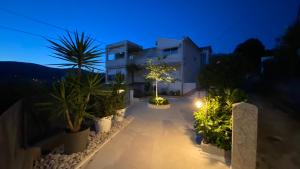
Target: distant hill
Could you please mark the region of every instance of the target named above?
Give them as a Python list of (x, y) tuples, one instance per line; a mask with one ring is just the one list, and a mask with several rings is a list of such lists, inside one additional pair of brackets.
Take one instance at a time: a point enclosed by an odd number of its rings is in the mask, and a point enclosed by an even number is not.
[[(52, 68), (45, 66), (40, 65), (31, 63), (18, 62), (4, 61), (0, 61), (0, 115), (5, 110), (11, 105), (17, 101), (22, 98), (34, 96), (41, 96), (47, 94), (52, 87), (52, 82), (57, 80), (64, 76), (69, 72), (75, 69), (66, 69)], [(102, 72), (101, 76), (104, 77), (104, 75)], [(104, 82), (104, 79), (101, 80)]]
[(41, 81), (45, 81), (49, 82), (56, 79), (59, 79), (65, 75), (67, 71), (67, 69), (52, 68), (36, 64), (30, 63), (19, 62), (7, 61), (0, 61), (0, 82), (3, 81), (27, 80), (32, 79), (37, 79)]

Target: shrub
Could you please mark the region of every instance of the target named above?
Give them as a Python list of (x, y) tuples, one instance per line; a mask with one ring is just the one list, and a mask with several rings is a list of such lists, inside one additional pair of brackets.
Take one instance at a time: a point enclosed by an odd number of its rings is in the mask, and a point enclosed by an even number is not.
[(116, 111), (116, 106), (115, 108), (116, 102), (116, 100), (114, 96), (109, 94), (107, 95), (106, 95), (95, 97), (91, 100), (93, 100), (93, 105), (90, 110), (94, 115), (95, 116), (99, 118), (105, 117), (107, 116), (114, 115)]
[(112, 90), (111, 100), (114, 104), (115, 109), (121, 109), (125, 108), (125, 95), (127, 90), (125, 85), (123, 84), (125, 83), (124, 79), (125, 79), (123, 74), (119, 73), (117, 73), (115, 77), (115, 79), (113, 83)]
[(231, 150), (232, 119), (232, 104), (237, 102), (246, 101), (247, 98), (245, 93), (237, 89), (231, 90), (227, 89), (222, 91), (216, 90), (210, 91), (208, 96), (203, 99), (204, 105), (198, 110), (194, 113), (195, 123), (195, 128), (196, 132), (202, 135), (205, 143), (209, 143), (214, 145), (222, 149), (227, 150)]
[(169, 103), (167, 99), (162, 97), (152, 97), (149, 99), (149, 103), (151, 104), (158, 105), (168, 105)]
[(241, 84), (243, 80), (243, 75), (239, 69), (239, 65), (236, 59), (231, 55), (221, 55), (213, 58), (212, 58), (211, 62), (202, 69), (198, 77), (198, 80), (202, 87), (207, 89), (211, 87), (222, 88), (235, 88), (241, 86)]
[(111, 99), (114, 101), (115, 107), (117, 110), (125, 108), (125, 94), (127, 93), (123, 92), (121, 93), (119, 93), (111, 96), (113, 97)]

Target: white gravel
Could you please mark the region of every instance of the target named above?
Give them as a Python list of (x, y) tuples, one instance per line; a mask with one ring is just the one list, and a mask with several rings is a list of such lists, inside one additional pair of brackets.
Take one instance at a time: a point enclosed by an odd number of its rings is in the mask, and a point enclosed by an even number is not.
[(109, 133), (103, 133), (95, 134), (95, 132), (91, 131), (89, 138), (89, 142), (86, 150), (82, 151), (84, 152), (75, 153), (68, 155), (63, 153), (63, 146), (55, 149), (50, 153), (42, 157), (34, 162), (34, 169), (72, 169), (81, 162), (84, 158), (93, 153), (93, 149), (94, 150), (99, 146), (100, 146), (115, 133), (121, 129), (129, 123), (129, 119), (123, 118), (125, 119), (121, 122), (113, 122), (111, 130)]

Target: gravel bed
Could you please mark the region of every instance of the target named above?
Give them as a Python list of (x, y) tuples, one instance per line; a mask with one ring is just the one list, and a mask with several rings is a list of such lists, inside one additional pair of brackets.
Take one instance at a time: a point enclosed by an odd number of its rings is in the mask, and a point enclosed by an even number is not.
[(84, 158), (93, 153), (94, 150), (99, 146), (100, 146), (115, 133), (124, 127), (129, 123), (129, 119), (123, 118), (125, 119), (121, 122), (113, 122), (112, 127), (109, 133), (101, 133), (97, 134), (93, 131), (91, 131), (88, 140), (89, 138), (89, 142), (87, 148), (87, 149), (82, 152), (70, 154), (71, 155), (64, 154), (63, 146), (55, 149), (50, 153), (46, 155), (43, 156), (39, 159), (34, 162), (34, 169), (72, 169), (76, 167)]

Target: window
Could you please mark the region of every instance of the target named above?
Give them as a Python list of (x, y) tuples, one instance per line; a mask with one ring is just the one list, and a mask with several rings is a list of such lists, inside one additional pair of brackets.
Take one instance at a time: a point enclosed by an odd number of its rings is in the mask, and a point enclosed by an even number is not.
[(207, 61), (207, 57), (205, 53), (203, 53), (200, 55), (200, 59), (202, 60), (200, 60), (202, 65), (208, 64)]
[(165, 55), (171, 55), (179, 53), (178, 52), (178, 47), (174, 47), (176, 48), (172, 48), (164, 49), (163, 52)]
[(109, 62), (110, 61), (115, 60), (115, 54), (109, 54), (108, 57)]
[(110, 61), (124, 58), (125, 55), (124, 52), (119, 52), (121, 53), (114, 53), (108, 54), (108, 60)]
[[(114, 81), (116, 76), (116, 74), (110, 74), (108, 75), (107, 76), (107, 80), (110, 81)], [(116, 72), (121, 74), (123, 79), (125, 79), (125, 74), (124, 74), (120, 72)]]
[(122, 53), (116, 53), (115, 56), (116, 61), (117, 59), (121, 59), (124, 58), (125, 55), (123, 51)]

